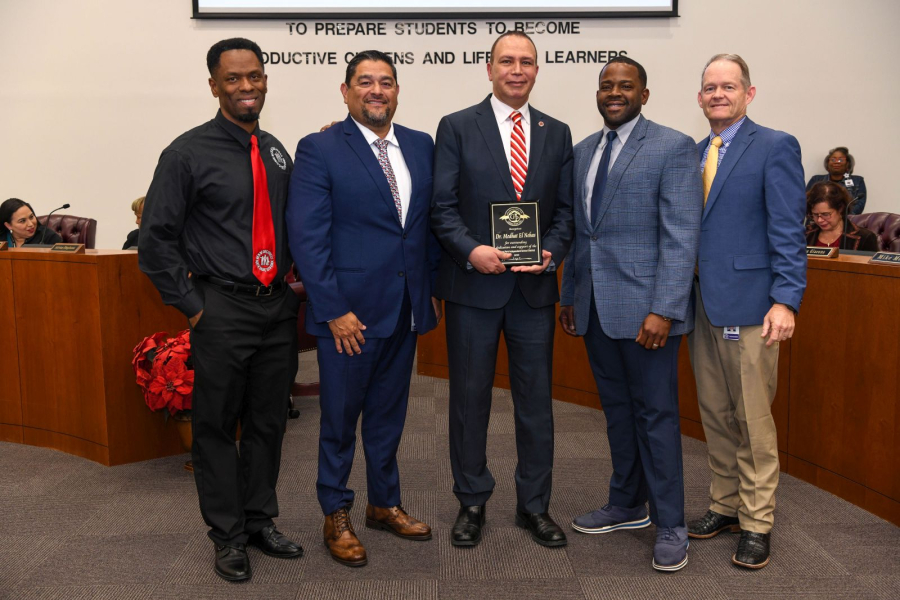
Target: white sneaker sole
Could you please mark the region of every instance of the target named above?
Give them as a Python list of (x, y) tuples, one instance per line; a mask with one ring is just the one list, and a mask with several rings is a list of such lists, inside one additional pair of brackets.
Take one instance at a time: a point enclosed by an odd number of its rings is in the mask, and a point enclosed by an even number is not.
[(608, 526), (596, 528), (589, 528), (577, 525), (573, 522), (571, 525), (574, 530), (588, 534), (603, 534), (608, 533), (622, 529), (638, 529), (647, 527), (651, 525), (651, 521), (649, 517), (643, 519), (629, 522), (620, 523)]
[(688, 562), (687, 554), (683, 561), (675, 565), (659, 565), (655, 562), (655, 558), (652, 562), (652, 565), (654, 569), (665, 572), (672, 572), (680, 570), (686, 566)]

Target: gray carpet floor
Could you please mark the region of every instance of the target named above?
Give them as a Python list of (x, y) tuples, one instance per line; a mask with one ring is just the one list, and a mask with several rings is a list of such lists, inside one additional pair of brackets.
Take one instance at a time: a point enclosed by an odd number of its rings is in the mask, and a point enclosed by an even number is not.
[[(448, 459), (447, 381), (414, 375), (406, 429), (399, 454), (404, 504), (411, 514), (431, 524), (436, 534), (430, 542), (410, 542), (364, 527), (365, 489), (364, 464), (360, 444), (350, 481), (358, 496), (352, 517), (369, 555), (369, 566), (356, 570), (334, 563), (321, 542), (322, 517), (315, 499), (318, 399), (300, 400), (301, 418), (289, 422), (278, 491), (281, 515), (276, 524), (285, 534), (301, 542), (307, 553), (299, 560), (277, 560), (250, 549), (254, 572), (252, 582), (237, 585), (224, 582), (212, 573), (212, 546), (199, 513), (192, 475), (182, 470), (186, 455), (109, 468), (64, 453), (21, 445), (0, 443), (0, 599), (116, 600), (233, 598), (346, 600), (355, 598), (466, 599), (607, 599), (900, 598), (900, 529), (828, 493), (783, 474), (778, 494), (771, 565), (757, 573), (733, 567), (730, 562), (738, 537), (728, 534), (691, 544), (688, 567), (672, 575), (651, 569), (654, 528), (594, 536), (569, 531), (569, 545), (559, 550), (540, 547), (514, 525), (515, 440), (511, 398), (508, 391), (495, 389), (488, 450), (490, 466), (497, 480), (482, 544), (470, 550), (451, 547), (449, 535), (457, 509)], [(604, 505), (611, 468), (603, 412), (555, 401), (556, 453), (551, 514), (567, 528), (571, 517)], [(704, 443), (684, 437), (684, 463), (688, 518), (705, 512), (709, 480)], [(315, 378), (314, 355), (302, 357), (300, 381)]]

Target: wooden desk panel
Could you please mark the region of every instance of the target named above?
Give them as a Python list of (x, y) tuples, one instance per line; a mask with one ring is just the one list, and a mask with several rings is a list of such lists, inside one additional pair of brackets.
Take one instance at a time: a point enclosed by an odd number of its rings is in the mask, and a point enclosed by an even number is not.
[(900, 268), (885, 266), (866, 272), (851, 271), (836, 261), (810, 261), (807, 290), (793, 343), (792, 360), (795, 364), (790, 395), (790, 454), (900, 502), (900, 463), (895, 452), (900, 445), (900, 404), (897, 399), (900, 388), (900, 313)]
[(8, 261), (0, 261), (0, 441), (21, 443), (23, 439), (22, 426), (22, 412), (20, 398), (19, 363), (18, 357), (15, 318), (15, 306), (12, 273), (12, 263)]
[(70, 263), (46, 261), (19, 260), (12, 263), (15, 286), (16, 317), (20, 365), (23, 421), (24, 427), (50, 431), (66, 435), (107, 447), (106, 422), (99, 316), (91, 307), (97, 306), (99, 293), (95, 265), (87, 263)]
[[(50, 447), (108, 465), (120, 464), (181, 453), (180, 441), (173, 423), (165, 424), (162, 413), (150, 413), (134, 380), (131, 362), (132, 348), (146, 336), (159, 331), (173, 333), (186, 328), (186, 319), (175, 309), (163, 306), (155, 289), (137, 267), (137, 253), (130, 251), (89, 250), (80, 255), (50, 253), (45, 249), (24, 248), (0, 253), (0, 286), (11, 291), (14, 301), (0, 308), (0, 329), (13, 336), (9, 346), (16, 348), (22, 384), (16, 395), (4, 386), (0, 415), (15, 414), (16, 405), (21, 412), (20, 439), (15, 439), (10, 425), (0, 426), (0, 439)], [(2, 286), (6, 272), (13, 285)], [(7, 314), (15, 304), (13, 318)]]

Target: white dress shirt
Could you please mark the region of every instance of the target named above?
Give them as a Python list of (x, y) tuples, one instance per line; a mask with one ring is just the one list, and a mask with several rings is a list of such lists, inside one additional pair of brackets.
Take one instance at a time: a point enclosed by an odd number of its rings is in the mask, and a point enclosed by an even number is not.
[(508, 164), (511, 169), (511, 136), (514, 123), (511, 117), (512, 113), (517, 110), (522, 114), (522, 125), (526, 143), (526, 159), (530, 159), (531, 142), (530, 112), (528, 103), (524, 104), (521, 108), (515, 109), (505, 104), (492, 95), (490, 100), (497, 122), (504, 148)]
[[(411, 195), (411, 176), (407, 165), (404, 159), (399, 143), (396, 138), (393, 123), (384, 139), (388, 141), (387, 154), (395, 177), (401, 204), (401, 226), (405, 225), (405, 220), (408, 212)], [(355, 124), (357, 125), (377, 158), (380, 151), (374, 142), (380, 137), (370, 129), (353, 119)]]
[[(607, 134), (610, 129), (604, 125), (602, 132), (601, 141), (596, 148), (592, 157), (585, 181), (585, 199), (587, 210), (587, 215), (591, 215), (591, 204), (593, 189), (599, 165), (607, 143), (606, 138)], [(640, 116), (640, 114), (633, 119), (619, 126), (616, 130), (617, 136), (613, 143), (611, 150), (608, 174), (612, 168), (622, 149), (626, 143)]]

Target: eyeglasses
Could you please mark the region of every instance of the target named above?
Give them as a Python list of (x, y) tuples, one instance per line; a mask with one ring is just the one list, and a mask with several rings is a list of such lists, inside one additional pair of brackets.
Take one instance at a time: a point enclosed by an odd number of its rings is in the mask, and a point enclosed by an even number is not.
[(811, 217), (815, 220), (823, 219), (827, 220), (831, 218), (835, 213), (835, 211), (831, 211), (822, 213), (811, 213)]
[(847, 160), (846, 158), (836, 157), (831, 157), (830, 159), (829, 157), (829, 162), (843, 163)]

